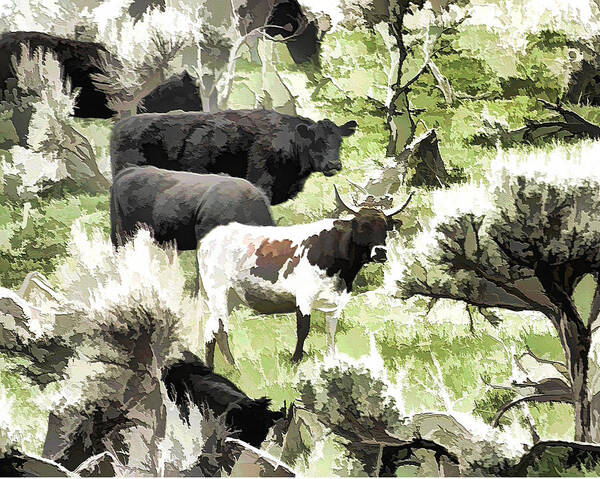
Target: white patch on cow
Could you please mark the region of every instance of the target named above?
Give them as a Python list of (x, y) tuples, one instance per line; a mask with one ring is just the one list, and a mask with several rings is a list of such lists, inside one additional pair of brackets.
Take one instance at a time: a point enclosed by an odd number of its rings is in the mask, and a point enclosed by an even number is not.
[[(296, 305), (305, 316), (315, 309), (332, 314), (332, 325), (335, 326), (343, 308), (351, 296), (346, 290), (346, 284), (337, 274), (332, 277), (327, 276), (326, 272), (317, 266), (310, 264), (306, 256), (309, 251), (301, 244), (306, 239), (323, 231), (332, 229), (334, 220), (329, 219), (309, 224), (280, 227), (251, 226), (234, 223), (217, 227), (203, 238), (197, 251), (201, 289), (199, 293), (206, 297), (210, 314), (205, 326), (205, 340), (212, 338), (218, 329), (220, 318), (226, 331), (228, 327), (228, 316), (235, 307), (242, 304), (252, 307), (246, 299), (250, 294), (253, 300), (275, 308), (279, 305), (283, 309), (272, 312), (285, 313), (295, 312)], [(257, 268), (257, 259), (256, 252), (265, 240), (269, 242), (280, 241), (291, 241), (291, 248), (296, 248), (292, 256), (300, 258), (295, 268), (289, 268), (292, 258), (283, 263), (274, 280), (263, 277), (253, 268)]]

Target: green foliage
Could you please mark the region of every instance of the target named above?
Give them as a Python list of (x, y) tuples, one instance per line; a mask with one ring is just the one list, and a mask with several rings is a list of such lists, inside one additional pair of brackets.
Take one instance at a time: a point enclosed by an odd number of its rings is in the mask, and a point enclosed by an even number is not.
[(87, 226), (101, 228), (107, 235), (110, 228), (108, 213), (108, 195), (95, 196), (85, 195), (74, 196), (68, 195), (63, 198), (36, 201), (22, 205), (7, 201), (0, 205), (0, 284), (5, 287), (14, 288), (18, 286), (29, 271), (39, 271), (48, 277), (63, 259), (67, 251), (67, 244), (70, 237), (72, 224), (79, 219)]
[(582, 451), (578, 451), (571, 447), (565, 444), (546, 447), (535, 457), (531, 459), (532, 463), (527, 466), (526, 471), (526, 476), (537, 477), (566, 477), (575, 476), (592, 477), (597, 476), (600, 472), (600, 459), (597, 451), (588, 452)]
[[(482, 398), (475, 401), (473, 413), (483, 419), (486, 423), (491, 424), (496, 414), (500, 407), (512, 400), (516, 398), (516, 392), (514, 391), (499, 389), (489, 389), (483, 396)], [(503, 425), (507, 424), (511, 421), (506, 417), (502, 417), (499, 424)]]
[(570, 70), (568, 60), (568, 38), (564, 33), (545, 30), (535, 34), (529, 34), (527, 38), (527, 46), (526, 51), (519, 55), (517, 68), (518, 76), (512, 76), (503, 81), (504, 96), (508, 98), (518, 95), (527, 95), (535, 98), (539, 97), (553, 102), (562, 97), (566, 88), (570, 75)]

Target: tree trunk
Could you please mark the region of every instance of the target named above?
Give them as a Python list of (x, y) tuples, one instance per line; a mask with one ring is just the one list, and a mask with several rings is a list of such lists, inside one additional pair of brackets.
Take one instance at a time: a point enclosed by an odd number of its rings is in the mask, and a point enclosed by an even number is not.
[(558, 331), (565, 353), (565, 357), (571, 380), (575, 420), (575, 441), (593, 442), (591, 419), (591, 404), (588, 386), (589, 356), (591, 345), (591, 334), (588, 328), (581, 330), (564, 313), (560, 319)]
[(387, 156), (395, 157), (401, 153), (409, 142), (413, 139), (416, 127), (410, 112), (407, 90), (402, 88), (402, 68), (407, 55), (406, 48), (403, 41), (402, 32), (402, 28), (404, 12), (397, 12), (394, 20), (389, 22), (389, 31), (391, 36), (395, 38), (398, 50), (398, 60), (394, 67), (396, 70), (393, 74), (395, 81), (391, 86), (391, 97), (388, 104), (387, 111), (387, 123), (390, 134), (387, 150)]

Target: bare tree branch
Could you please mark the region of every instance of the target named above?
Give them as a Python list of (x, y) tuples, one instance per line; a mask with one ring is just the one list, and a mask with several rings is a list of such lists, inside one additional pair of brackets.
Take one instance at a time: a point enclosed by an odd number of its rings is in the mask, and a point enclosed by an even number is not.
[(535, 395), (522, 397), (515, 400), (509, 402), (503, 405), (496, 414), (492, 422), (492, 426), (496, 428), (499, 424), (499, 421), (504, 414), (512, 408), (522, 403), (533, 402), (543, 403), (546, 402), (559, 402), (572, 403), (572, 397), (553, 395), (540, 394), (542, 395)]

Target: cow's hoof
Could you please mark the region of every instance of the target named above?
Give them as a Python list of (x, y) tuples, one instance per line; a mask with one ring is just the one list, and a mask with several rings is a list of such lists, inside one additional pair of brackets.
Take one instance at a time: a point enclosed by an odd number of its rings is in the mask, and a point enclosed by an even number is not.
[(303, 356), (302, 352), (300, 353), (294, 353), (291, 359), (292, 364), (293, 363), (297, 363), (300, 362)]

